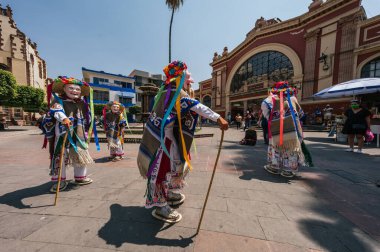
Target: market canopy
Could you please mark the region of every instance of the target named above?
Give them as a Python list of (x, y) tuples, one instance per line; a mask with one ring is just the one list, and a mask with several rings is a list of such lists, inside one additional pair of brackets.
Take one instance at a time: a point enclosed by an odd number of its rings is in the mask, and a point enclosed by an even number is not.
[(316, 98), (330, 98), (347, 97), (365, 94), (380, 92), (380, 78), (363, 78), (361, 79), (356, 79), (338, 84), (325, 89), (313, 95)]

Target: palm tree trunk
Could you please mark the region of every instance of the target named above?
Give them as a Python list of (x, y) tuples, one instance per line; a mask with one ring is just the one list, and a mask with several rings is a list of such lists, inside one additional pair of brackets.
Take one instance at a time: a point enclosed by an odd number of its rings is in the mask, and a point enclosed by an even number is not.
[(172, 7), (172, 12), (170, 24), (169, 37), (169, 64), (171, 61), (171, 39), (172, 25), (174, 14), (175, 9), (173, 8)]

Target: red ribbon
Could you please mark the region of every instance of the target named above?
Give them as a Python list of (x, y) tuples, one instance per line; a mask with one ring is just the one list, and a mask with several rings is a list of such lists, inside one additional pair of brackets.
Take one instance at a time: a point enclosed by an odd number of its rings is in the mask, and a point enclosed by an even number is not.
[(283, 137), (284, 121), (284, 106), (283, 91), (281, 91), (280, 94), (280, 134), (279, 145), (282, 146), (283, 144)]

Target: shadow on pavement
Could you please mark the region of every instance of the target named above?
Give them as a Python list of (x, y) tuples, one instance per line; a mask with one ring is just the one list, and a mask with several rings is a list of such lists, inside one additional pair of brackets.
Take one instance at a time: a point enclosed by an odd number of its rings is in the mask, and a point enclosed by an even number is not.
[(146, 223), (132, 220), (151, 219), (151, 211), (139, 206), (130, 206), (124, 207), (118, 204), (113, 204), (110, 206), (111, 216), (109, 220), (98, 232), (98, 236), (106, 241), (107, 244), (111, 244), (118, 248), (122, 246), (122, 244), (126, 243), (142, 245), (150, 245), (148, 246), (156, 245), (174, 247), (180, 247), (184, 248), (193, 243), (192, 237), (187, 238), (179, 237), (177, 239), (161, 238), (157, 237), (158, 234), (166, 229), (171, 227), (171, 225), (164, 227), (164, 223), (159, 221)]
[(367, 251), (369, 252), (374, 251), (372, 245), (364, 243), (367, 239), (363, 238), (364, 234), (355, 231), (356, 226), (338, 213), (334, 211), (329, 211), (320, 206), (316, 205), (310, 209), (311, 212), (315, 212), (323, 216), (323, 219), (304, 218), (298, 221), (299, 226), (303, 233), (327, 251)]
[[(17, 190), (0, 196), (0, 204), (3, 204), (8, 205), (14, 207), (18, 209), (33, 208), (38, 208), (43, 207), (50, 206), (52, 205), (47, 205), (37, 206), (33, 207), (29, 205), (25, 205), (22, 201), (23, 199), (30, 198), (47, 194), (54, 195), (49, 191), (52, 185), (52, 182), (48, 182), (34, 187), (31, 187)], [(78, 188), (78, 186), (70, 183), (65, 191), (74, 190)]]
[(304, 140), (312, 142), (323, 143), (328, 143), (340, 145), (348, 145), (344, 143), (335, 142), (334, 138), (333, 137), (329, 138), (328, 137), (324, 138), (320, 137), (305, 137)]
[(0, 196), (0, 204), (3, 204), (11, 206), (20, 209), (31, 208), (35, 208), (28, 205), (24, 205), (22, 202), (23, 199), (28, 198), (34, 197), (46, 194), (50, 194), (49, 190), (51, 186), (51, 182), (48, 182), (38, 186), (21, 189)]
[[(349, 152), (345, 151), (345, 149), (349, 146), (346, 144), (337, 144), (334, 142), (315, 141), (315, 142), (308, 140), (307, 146), (308, 146), (310, 151), (311, 151), (313, 157), (316, 156), (313, 160), (314, 161), (315, 160), (314, 164), (320, 160), (321, 159), (317, 157), (320, 153), (317, 152), (322, 151), (329, 151), (330, 153), (334, 152), (338, 155), (330, 155), (329, 158), (333, 160), (337, 159), (341, 162), (343, 157), (347, 161), (352, 159), (355, 163), (360, 157), (366, 157), (364, 158), (373, 159), (376, 163), (380, 155), (374, 154), (365, 153), (367, 149), (376, 149), (376, 145), (364, 145), (363, 149), (363, 153)], [(325, 143), (335, 144), (333, 145), (329, 145)], [(357, 145), (354, 145), (355, 149), (357, 148)], [(338, 147), (334, 145), (342, 146)], [(345, 147), (346, 148), (341, 148), (341, 147)]]
[[(338, 142), (336, 142), (334, 137), (328, 137), (324, 138), (320, 137), (305, 137), (305, 140), (310, 142), (319, 143), (324, 143), (337, 145), (342, 146), (347, 146), (348, 149), (348, 143)], [(376, 144), (374, 140), (373, 142), (366, 144), (368, 143), (365, 143), (363, 148), (365, 149), (368, 148), (376, 148)], [(356, 143), (355, 146), (357, 146)]]
[(16, 132), (23, 131), (27, 131), (30, 129), (7, 129), (0, 131), (0, 133), (2, 132), (6, 133), (4, 132)]
[(223, 141), (228, 143), (232, 143), (232, 145), (226, 145), (222, 148), (225, 150), (237, 150), (240, 157), (232, 160), (223, 161), (230, 167), (235, 167), (237, 171), (243, 173), (238, 177), (243, 180), (248, 180), (257, 179), (259, 180), (277, 183), (289, 183), (293, 180), (300, 179), (296, 177), (290, 180), (279, 175), (275, 175), (271, 174), (264, 170), (264, 165), (266, 165), (267, 147), (263, 141), (259, 140), (255, 146), (241, 145), (237, 142), (233, 141)]
[(109, 157), (103, 157), (95, 159), (94, 158), (94, 162), (97, 163), (106, 163), (111, 162), (109, 159)]

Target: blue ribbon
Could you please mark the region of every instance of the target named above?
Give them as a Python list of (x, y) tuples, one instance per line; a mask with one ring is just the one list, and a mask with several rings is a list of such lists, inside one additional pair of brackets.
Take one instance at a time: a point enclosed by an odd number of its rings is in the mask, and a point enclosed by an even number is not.
[[(76, 153), (78, 152), (77, 147), (73, 140), (70, 132), (68, 133), (68, 138), (71, 145)], [(75, 128), (70, 128), (70, 130), (71, 132), (71, 129), (74, 131), (74, 129)]]
[[(75, 152), (78, 152), (77, 147), (73, 140), (71, 135), (69, 131), (68, 136), (68, 138), (69, 142), (73, 148)], [(54, 99), (58, 101), (63, 108), (63, 103), (62, 99), (58, 97), (55, 93), (52, 93), (54, 98)], [(71, 129), (74, 130), (73, 126), (72, 128), (71, 126), (70, 129), (65, 129), (71, 131)]]
[(97, 151), (100, 151), (100, 147), (98, 138), (97, 134), (96, 123), (94, 119), (93, 121), (93, 125), (94, 123), (93, 129), (95, 142)]
[(296, 130), (298, 138), (301, 139), (301, 136), (299, 132), (298, 125), (296, 119), (296, 117), (293, 107), (290, 97), (290, 93), (288, 89), (287, 91), (287, 98), (288, 102), (292, 117)]
[(54, 99), (58, 101), (63, 108), (63, 103), (62, 99), (61, 99), (54, 93), (52, 93), (54, 98)]
[[(160, 143), (163, 150), (166, 155), (171, 159), (170, 155), (165, 145), (164, 140), (164, 130), (166, 123), (166, 121), (170, 114), (182, 89), (186, 75), (185, 71), (184, 70), (178, 87), (171, 101), (163, 118), (161, 123), (160, 138)], [(180, 118), (177, 119), (180, 120)]]

